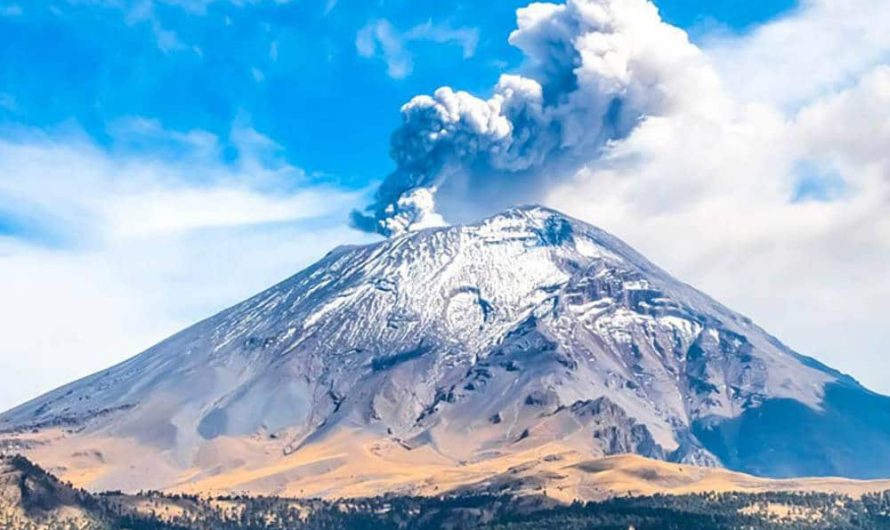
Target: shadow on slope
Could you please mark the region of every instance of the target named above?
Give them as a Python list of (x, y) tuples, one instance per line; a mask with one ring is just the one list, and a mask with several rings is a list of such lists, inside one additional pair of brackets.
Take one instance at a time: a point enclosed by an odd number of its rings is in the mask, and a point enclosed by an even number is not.
[(698, 422), (693, 426), (694, 433), (706, 448), (718, 456), (727, 468), (760, 476), (779, 478), (806, 476), (846, 476), (862, 479), (870, 479), (890, 476), (890, 398), (869, 391), (851, 382), (840, 382), (827, 385), (821, 411), (814, 410), (799, 402), (788, 399), (772, 399), (732, 420), (706, 420)]

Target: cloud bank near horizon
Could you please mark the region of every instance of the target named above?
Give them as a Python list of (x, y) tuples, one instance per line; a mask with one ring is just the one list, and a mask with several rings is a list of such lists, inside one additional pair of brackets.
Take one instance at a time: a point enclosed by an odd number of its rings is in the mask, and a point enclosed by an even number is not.
[[(113, 126), (115, 142), (110, 150), (79, 132), (49, 134), (39, 131), (0, 131), (0, 263), (0, 315), (5, 333), (0, 350), (0, 373), (3, 377), (0, 409), (11, 407), (54, 387), (120, 362), (191, 324), (294, 273), (340, 243), (356, 243), (356, 233), (345, 226), (341, 215), (360, 200), (362, 192), (345, 190), (318, 181), (282, 159), (279, 146), (248, 126), (237, 126), (225, 140), (201, 130), (183, 134), (165, 129), (153, 121), (129, 120)], [(221, 143), (235, 143), (239, 159), (230, 165), (220, 160)]]

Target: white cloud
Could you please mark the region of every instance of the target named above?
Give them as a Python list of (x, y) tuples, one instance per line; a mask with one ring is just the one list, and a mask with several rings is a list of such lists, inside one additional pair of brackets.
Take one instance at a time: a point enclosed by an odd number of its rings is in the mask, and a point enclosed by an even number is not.
[(231, 141), (240, 146), (241, 162), (232, 166), (220, 163), (214, 137), (198, 131), (182, 135), (164, 131), (151, 122), (138, 121), (123, 127), (130, 134), (172, 142), (180, 147), (176, 157), (151, 157), (102, 149), (79, 136), (50, 137), (38, 133), (0, 141), (0, 219), (25, 219), (24, 232), (0, 236), (0, 322), (4, 331), (0, 351), (0, 371), (3, 391), (0, 395), (0, 409), (127, 358), (172, 333), (293, 274), (340, 243), (361, 241), (361, 236), (346, 227), (341, 214), (358, 200), (358, 194), (310, 182), (299, 170), (268, 156), (273, 144), (252, 129), (235, 130)]
[(435, 24), (430, 20), (412, 28), (405, 33), (405, 39), (409, 41), (426, 41), (444, 44), (455, 44), (461, 47), (464, 59), (474, 57), (479, 38), (479, 32), (477, 28), (459, 27), (453, 27), (449, 24)]
[(185, 188), (181, 189), (167, 189), (122, 195), (101, 210), (106, 225), (113, 227), (109, 234), (115, 237), (131, 237), (180, 232), (204, 228), (213, 228), (296, 221), (303, 217), (311, 218), (331, 213), (333, 208), (343, 207), (350, 202), (330, 191), (314, 190), (283, 197), (271, 196), (255, 192), (247, 188), (231, 187), (217, 187), (206, 189)]
[(387, 20), (379, 20), (368, 24), (359, 31), (356, 38), (356, 48), (360, 56), (367, 58), (382, 57), (387, 66), (387, 72), (390, 77), (397, 79), (403, 78), (410, 74), (413, 69), (413, 60), (410, 53), (405, 49), (403, 38), (392, 26)]
[(478, 42), (478, 32), (477, 28), (453, 27), (448, 24), (435, 24), (431, 21), (415, 26), (404, 32), (398, 30), (386, 19), (371, 21), (357, 33), (355, 44), (359, 55), (366, 58), (380, 57), (387, 65), (387, 74), (394, 79), (402, 79), (411, 74), (414, 67), (413, 55), (410, 50), (411, 45), (420, 42), (432, 42), (442, 44), (453, 44), (461, 47), (465, 59), (473, 56)]
[(778, 20), (762, 26), (742, 38), (724, 36), (713, 39), (706, 46), (721, 76), (737, 96), (746, 100), (764, 101), (782, 105), (799, 105), (814, 97), (825, 95), (856, 83), (861, 74), (875, 64), (890, 61), (890, 11), (886, 3), (869, 0), (802, 0), (801, 7)]
[(155, 12), (155, 4), (150, 0), (144, 0), (131, 4), (112, 4), (124, 10), (124, 18), (126, 23), (131, 26), (144, 24), (148, 26), (154, 36), (158, 49), (167, 54), (188, 48), (180, 40), (176, 32), (170, 30), (164, 27), (160, 19)]

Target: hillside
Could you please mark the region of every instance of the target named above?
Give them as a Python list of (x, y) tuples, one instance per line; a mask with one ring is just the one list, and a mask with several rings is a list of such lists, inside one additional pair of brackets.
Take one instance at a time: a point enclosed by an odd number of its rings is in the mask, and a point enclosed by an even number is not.
[(37, 466), (20, 456), (4, 457), (0, 456), (0, 528), (17, 530), (96, 529), (104, 528), (97, 503), (88, 493), (73, 488), (60, 482)]
[[(737, 530), (873, 530), (890, 527), (890, 492), (847, 496), (827, 493), (735, 492), (610, 498), (599, 502), (559, 504), (545, 497), (473, 492), (427, 497), (397, 496), (361, 498), (344, 500), (292, 499), (277, 497), (221, 497), (170, 495), (152, 492), (129, 495), (113, 492), (94, 495), (69, 488), (20, 456), (0, 459), (0, 528), (7, 530), (343, 530), (498, 530), (570, 530), (575, 529), (624, 530), (631, 527), (640, 530)], [(603, 479), (611, 472), (660, 485), (687, 470), (666, 470), (666, 464), (635, 457), (621, 457), (595, 463)], [(698, 470), (705, 475), (719, 473), (713, 470)]]

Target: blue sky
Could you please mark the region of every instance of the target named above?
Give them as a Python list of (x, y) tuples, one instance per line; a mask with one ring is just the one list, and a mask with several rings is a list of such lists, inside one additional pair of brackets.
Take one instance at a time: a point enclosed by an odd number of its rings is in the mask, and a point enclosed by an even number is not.
[[(119, 120), (136, 117), (156, 120), (168, 131), (204, 130), (225, 138), (236, 123), (248, 124), (280, 144), (288, 160), (308, 172), (356, 187), (381, 178), (392, 168), (388, 155), (389, 134), (399, 123), (398, 107), (416, 94), (427, 93), (444, 84), (484, 95), (501, 72), (518, 68), (523, 57), (506, 40), (515, 25), (514, 9), (527, 3), (521, 0), (501, 0), (484, 4), (454, 0), (435, 2), (393, 1), (219, 2), (190, 1), (112, 2), (7, 2), (0, 20), (0, 84), (5, 104), (0, 105), (0, 125), (12, 126), (28, 125), (50, 130), (77, 126), (107, 148), (158, 149), (151, 141), (121, 146), (111, 130)], [(658, 3), (665, 19), (697, 33), (719, 29), (738, 32), (793, 8), (792, 0), (663, 0)], [(411, 72), (396, 80), (388, 74), (383, 60), (361, 56), (355, 39), (363, 27), (378, 20), (386, 20), (396, 32), (403, 34), (428, 22), (434, 28), (471, 31), (478, 35), (478, 44), (466, 53), (458, 39), (435, 43), (420, 37), (403, 44), (412, 65)], [(238, 156), (237, 148), (228, 143), (222, 154), (228, 161)]]
[[(399, 108), (414, 97), (447, 86), (470, 92), (462, 101), (470, 109), (487, 109), (501, 73), (535, 76), (535, 64), (506, 41), (526, 0), (465, 1), (349, 0), (0, 0), (0, 335), (0, 409), (134, 355), (172, 333), (291, 275), (339, 244), (365, 243), (379, 238), (348, 226), (349, 211), (368, 205), (377, 186), (394, 168), (389, 138), (403, 123)], [(883, 348), (890, 338), (883, 313), (890, 291), (885, 265), (890, 261), (890, 129), (890, 12), (871, 0), (655, 0), (661, 16), (623, 19), (606, 38), (629, 63), (627, 85), (638, 91), (640, 111), (627, 134), (600, 150), (576, 150), (565, 174), (480, 176), (488, 197), (463, 181), (437, 193), (437, 204), (454, 209), (522, 188), (525, 202), (541, 202), (614, 232), (672, 273), (749, 316), (795, 348), (849, 372), (881, 391), (890, 392), (890, 363)], [(635, 13), (648, 0), (573, 0)], [(561, 109), (566, 124), (591, 117), (584, 104)], [(692, 41), (688, 43), (665, 24), (680, 27)]]

